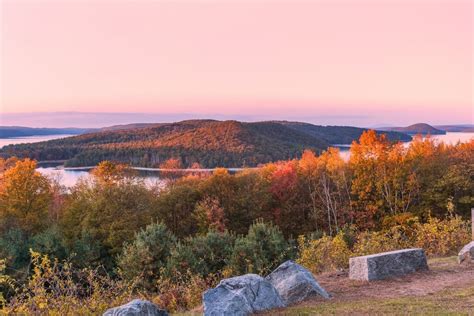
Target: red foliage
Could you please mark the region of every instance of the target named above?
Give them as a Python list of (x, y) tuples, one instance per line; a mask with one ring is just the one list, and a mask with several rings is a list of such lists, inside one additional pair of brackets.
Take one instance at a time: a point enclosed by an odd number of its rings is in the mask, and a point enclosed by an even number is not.
[(287, 199), (295, 188), (298, 180), (297, 175), (297, 170), (294, 161), (289, 161), (276, 164), (276, 168), (271, 175), (271, 184), (270, 191), (278, 200), (283, 201)]

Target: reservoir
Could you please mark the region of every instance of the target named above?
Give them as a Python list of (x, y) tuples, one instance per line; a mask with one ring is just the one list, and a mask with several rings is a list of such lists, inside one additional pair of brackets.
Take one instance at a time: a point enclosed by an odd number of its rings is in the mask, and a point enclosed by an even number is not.
[[(61, 183), (67, 187), (72, 187), (80, 178), (88, 178), (91, 176), (89, 172), (91, 168), (83, 168), (65, 169), (55, 164), (40, 164), (37, 170), (43, 174), (52, 177), (57, 178)], [(13, 144), (28, 143), (32, 143), (67, 137), (73, 135), (47, 135), (45, 136), (36, 136), (13, 138), (0, 138), (0, 148), (6, 145)], [(454, 144), (458, 142), (467, 142), (474, 138), (474, 133), (459, 133), (449, 132), (444, 135), (438, 135), (430, 136), (440, 142), (444, 142), (448, 144)], [(151, 168), (137, 168), (138, 176), (142, 178), (148, 186), (158, 185), (163, 182), (159, 170), (154, 170)], [(348, 160), (350, 156), (350, 144), (345, 144), (341, 145), (334, 145), (340, 149), (341, 155), (345, 160)], [(198, 172), (212, 172), (212, 169), (203, 169)], [(238, 168), (230, 170), (235, 172), (241, 169)], [(404, 145), (409, 146), (410, 142), (408, 142)], [(196, 170), (190, 170), (190, 172), (196, 172)]]

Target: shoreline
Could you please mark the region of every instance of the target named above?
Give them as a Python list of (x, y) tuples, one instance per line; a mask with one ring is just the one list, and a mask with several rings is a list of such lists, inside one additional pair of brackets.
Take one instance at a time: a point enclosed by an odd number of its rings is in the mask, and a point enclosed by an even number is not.
[[(231, 172), (236, 172), (246, 170), (255, 170), (260, 168), (258, 167), (241, 167), (239, 168), (235, 167), (225, 168), (227, 167), (205, 168), (199, 168), (195, 169), (187, 168), (176, 169), (162, 168), (140, 167), (130, 167), (130, 169), (140, 171), (146, 171), (169, 172), (212, 172), (218, 169), (225, 169)], [(53, 167), (58, 170), (73, 171), (85, 171), (92, 170), (98, 166), (92, 166), (70, 167), (66, 167), (62, 166)], [(42, 164), (61, 162), (66, 162), (64, 161), (40, 161), (37, 165)]]

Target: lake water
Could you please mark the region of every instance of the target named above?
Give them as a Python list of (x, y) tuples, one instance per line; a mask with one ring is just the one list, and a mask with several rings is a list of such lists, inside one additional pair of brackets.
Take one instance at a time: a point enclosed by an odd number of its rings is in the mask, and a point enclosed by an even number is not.
[[(75, 185), (80, 179), (91, 179), (90, 169), (78, 169), (70, 170), (60, 167), (44, 166), (40, 165), (37, 169), (42, 174), (55, 179), (58, 179), (61, 184), (67, 187), (71, 187)], [(149, 187), (162, 185), (163, 183), (162, 177), (160, 177), (158, 171), (154, 172), (153, 171), (145, 172), (138, 171), (138, 175), (144, 182)]]
[(69, 137), (75, 135), (64, 134), (60, 134), (62, 135), (50, 135), (30, 136), (24, 137), (4, 138), (0, 138), (0, 149), (4, 146), (12, 144), (33, 143), (45, 141), (62, 138)]
[[(38, 171), (45, 175), (52, 177), (57, 177), (64, 186), (71, 187), (81, 178), (89, 178), (90, 176), (89, 169), (65, 169), (50, 165), (40, 165)], [(46, 136), (40, 136), (4, 139), (0, 139), (0, 148), (8, 144), (31, 143), (66, 137), (71, 136), (72, 135), (50, 135)], [(474, 133), (448, 133), (445, 135), (436, 135), (431, 137), (438, 141), (450, 144), (454, 144), (458, 142), (467, 142), (474, 138)], [(144, 168), (144, 170), (138, 170), (139, 176), (142, 177), (147, 185), (159, 185), (163, 183), (162, 179), (159, 171)], [(349, 149), (351, 145), (338, 145), (341, 151), (341, 155), (345, 160), (349, 160), (350, 154)], [(211, 170), (203, 170), (203, 172), (208, 172)], [(409, 142), (404, 144), (408, 146)], [(237, 171), (238, 169), (233, 170)]]
[[(437, 135), (429, 136), (439, 142), (443, 142), (451, 145), (460, 142), (468, 142), (472, 139), (474, 139), (474, 133), (449, 132), (444, 135)], [(345, 160), (348, 161), (350, 157), (350, 145), (336, 145), (340, 150), (341, 157)], [(411, 142), (405, 142), (403, 146), (408, 147)]]

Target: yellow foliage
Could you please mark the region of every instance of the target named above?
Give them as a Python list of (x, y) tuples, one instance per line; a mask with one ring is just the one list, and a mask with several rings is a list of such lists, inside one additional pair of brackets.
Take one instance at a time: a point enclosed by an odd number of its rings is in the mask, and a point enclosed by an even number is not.
[[(10, 276), (4, 274), (6, 266), (5, 264), (5, 260), (0, 260), (0, 286), (2, 287), (2, 291), (3, 289), (7, 289), (9, 288), (14, 290), (15, 289), (13, 281), (13, 279), (9, 277)], [(3, 292), (0, 292), (0, 311), (1, 313), (1, 308), (7, 303), (3, 294)]]
[(410, 247), (410, 241), (402, 234), (400, 230), (395, 228), (387, 231), (369, 232), (363, 232), (358, 235), (356, 244), (354, 245), (353, 254), (355, 256), (360, 256), (383, 252), (391, 251)]
[(24, 286), (18, 290), (16, 296), (0, 311), (9, 314), (21, 314), (74, 315), (95, 315), (103, 313), (106, 309), (126, 303), (132, 299), (132, 295), (142, 296), (138, 293), (133, 294), (134, 282), (127, 283), (120, 280), (114, 280), (97, 269), (74, 270), (68, 262), (60, 263), (36, 252), (30, 250), (32, 269), (33, 273)]
[(30, 233), (34, 233), (39, 231), (45, 227), (48, 214), (48, 209), (52, 199), (52, 195), (50, 183), (48, 179), (36, 170), (37, 166), (35, 160), (26, 159), (16, 161), (14, 165), (5, 171), (0, 178), (0, 225), (11, 225), (8, 223), (17, 222), (20, 228)]
[(109, 185), (119, 183), (125, 179), (125, 178), (134, 176), (134, 172), (128, 165), (119, 163), (115, 163), (110, 161), (103, 161), (98, 164), (98, 166), (93, 169), (91, 173), (96, 181), (101, 184), (105, 185)]
[(464, 221), (458, 216), (451, 216), (446, 219), (442, 220), (432, 217), (429, 218), (427, 223), (417, 225), (417, 234), (414, 242), (414, 246), (424, 249), (428, 255), (442, 256), (452, 254), (456, 254), (462, 246), (468, 243), (471, 237), (468, 222)]
[(300, 255), (297, 262), (311, 270), (314, 273), (329, 270), (333, 270), (347, 268), (351, 252), (347, 244), (344, 239), (344, 234), (340, 232), (333, 238), (326, 235), (319, 239), (313, 240), (308, 240), (303, 236), (298, 237), (298, 246)]
[(387, 220), (385, 224), (396, 222), (399, 224), (380, 231), (366, 231), (358, 233), (355, 237), (355, 242), (351, 249), (345, 240), (344, 235), (341, 231), (334, 238), (326, 235), (319, 239), (307, 240), (303, 235), (298, 238), (299, 255), (297, 262), (308, 268), (314, 273), (347, 268), (350, 257), (360, 256), (414, 247), (423, 248), (428, 256), (442, 256), (456, 254), (459, 249), (470, 240), (470, 231), (468, 222), (457, 216), (450, 216), (445, 219), (429, 218), (428, 223), (419, 223), (417, 218), (407, 214), (403, 214)]

